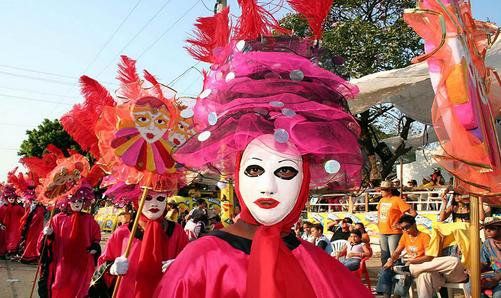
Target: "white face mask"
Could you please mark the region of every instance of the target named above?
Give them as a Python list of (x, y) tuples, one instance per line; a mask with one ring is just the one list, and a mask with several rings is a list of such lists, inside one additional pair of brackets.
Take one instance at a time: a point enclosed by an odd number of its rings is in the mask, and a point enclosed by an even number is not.
[(10, 197), (6, 200), (11, 204), (12, 204), (17, 200), (14, 198)]
[(147, 196), (143, 207), (142, 214), (150, 220), (155, 220), (161, 217), (165, 210), (167, 202), (166, 198), (166, 194), (160, 193), (150, 192)]
[(69, 202), (70, 207), (73, 212), (80, 212), (83, 207), (83, 201), (81, 200), (75, 200), (77, 201)]
[(303, 178), (303, 164), (301, 156), (293, 144), (284, 145), (289, 147), (285, 150), (277, 151), (275, 141), (272, 135), (264, 135), (255, 139), (248, 145), (243, 154), (241, 161), (239, 173), (239, 190), (245, 204), (256, 221), (266, 226), (273, 225), (281, 221), (292, 211), (298, 198)]

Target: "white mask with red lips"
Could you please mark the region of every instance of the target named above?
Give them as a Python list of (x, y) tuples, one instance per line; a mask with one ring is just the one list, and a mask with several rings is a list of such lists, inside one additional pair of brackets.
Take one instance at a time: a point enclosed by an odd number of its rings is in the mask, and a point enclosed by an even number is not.
[(166, 208), (167, 201), (166, 194), (163, 193), (149, 192), (145, 200), (142, 212), (143, 215), (150, 220), (155, 220), (163, 216), (164, 212)]
[(81, 200), (76, 200), (74, 201), (70, 201), (69, 203), (70, 209), (74, 212), (80, 212), (82, 210), (83, 206), (83, 201)]
[(261, 224), (266, 226), (270, 226), (280, 222), (292, 211), (297, 201), (301, 188), (303, 177), (303, 163), (301, 155), (295, 146), (291, 143), (283, 144), (277, 144), (274, 139), (273, 135), (263, 135), (250, 142), (243, 153), (238, 174), (239, 184), (239, 192), (244, 202), (254, 219)]

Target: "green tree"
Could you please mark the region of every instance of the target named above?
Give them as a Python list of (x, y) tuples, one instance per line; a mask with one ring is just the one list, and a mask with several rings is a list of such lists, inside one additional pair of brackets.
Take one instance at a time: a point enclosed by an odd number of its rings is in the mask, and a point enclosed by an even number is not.
[(18, 152), (18, 155), (24, 157), (29, 157), (33, 156), (37, 157), (41, 157), (47, 145), (52, 144), (64, 151), (68, 149), (73, 149), (81, 152), (79, 145), (67, 134), (60, 123), (57, 119), (52, 120), (44, 119), (42, 123), (35, 129), (26, 131), (27, 137), (22, 143)]
[[(335, 0), (324, 26), (324, 34), (322, 42), (322, 49), (319, 61), (321, 66), (338, 74), (348, 79), (358, 78), (375, 72), (405, 67), (411, 63), (411, 58), (422, 53), (422, 41), (405, 23), (402, 17), (404, 8), (415, 7), (415, 0)], [(413, 127), (414, 120), (397, 111), (391, 104), (383, 104), (372, 107), (368, 110), (357, 115), (362, 131), (360, 142), (368, 157), (378, 155), (381, 166), (380, 172), (383, 179), (391, 173), (397, 160), (413, 148), (406, 146), (404, 142), (393, 152), (387, 150), (381, 140), (384, 136), (400, 136), (403, 140), (407, 139), (410, 133), (418, 128)], [(292, 30), (297, 36), (306, 36), (310, 34), (306, 21), (300, 16), (296, 14), (288, 14), (280, 21), (281, 25)], [(376, 165), (371, 163), (367, 172)]]

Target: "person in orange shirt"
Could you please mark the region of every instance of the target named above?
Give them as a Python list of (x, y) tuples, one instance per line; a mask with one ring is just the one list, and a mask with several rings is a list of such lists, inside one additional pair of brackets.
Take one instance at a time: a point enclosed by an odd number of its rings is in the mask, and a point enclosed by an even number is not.
[(394, 273), (392, 268), (399, 273), (404, 274), (404, 279), (396, 284), (394, 288), (394, 295), (402, 296), (406, 296), (412, 280), (409, 276), (401, 272), (402, 266), (394, 266), (394, 264), (401, 264), (399, 262), (402, 253), (405, 249), (404, 261), (409, 264), (419, 263), (428, 260), (425, 255), (425, 251), (430, 241), (430, 237), (428, 234), (421, 232), (417, 229), (415, 217), (408, 215), (403, 215), (398, 221), (400, 228), (404, 232), (399, 242), (397, 247), (391, 256), (383, 266), (377, 286), (377, 291), (384, 294), (385, 298), (391, 296)]
[[(388, 260), (398, 246), (400, 239), (402, 235), (402, 231), (398, 225), (398, 221), (403, 215), (407, 213), (414, 217), (417, 215), (416, 211), (400, 197), (392, 195), (392, 190), (396, 187), (389, 181), (383, 181), (381, 184), (380, 189), (382, 197), (378, 205), (378, 225), (380, 236), (381, 262), (383, 266)], [(381, 290), (382, 294), (388, 292), (387, 288)], [(384, 280), (378, 280), (378, 283), (385, 284)], [(380, 279), (384, 279), (384, 275), (380, 275)]]
[(394, 187), (390, 181), (382, 181), (380, 189), (382, 197), (378, 205), (378, 226), (380, 235), (381, 257), (381, 261), (384, 266), (388, 259), (395, 250), (399, 242), (402, 232), (397, 223), (402, 216), (407, 213), (414, 217), (417, 215), (416, 211), (408, 204), (398, 196), (392, 196), (392, 190)]
[[(394, 271), (405, 276), (414, 278), (416, 283), (418, 297), (431, 297), (447, 282), (455, 283), (464, 282), (467, 278), (464, 267), (458, 258), (449, 256), (443, 257), (426, 256), (426, 250), (430, 241), (430, 237), (426, 234), (417, 230), (415, 219), (408, 215), (404, 215), (399, 221), (400, 226), (404, 233), (398, 247), (384, 266), (388, 270), (400, 256), (403, 250), (406, 249), (406, 255), (403, 257), (405, 262), (405, 266), (393, 266)], [(411, 284), (411, 279), (407, 278), (400, 286), (395, 286), (394, 294), (401, 296), (406, 295)]]

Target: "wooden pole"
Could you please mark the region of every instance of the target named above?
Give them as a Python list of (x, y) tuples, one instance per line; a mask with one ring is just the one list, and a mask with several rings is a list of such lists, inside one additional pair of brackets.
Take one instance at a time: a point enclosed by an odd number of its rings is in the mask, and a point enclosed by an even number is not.
[[(38, 259), (37, 269), (35, 275), (32, 285), (31, 291), (29, 297), (32, 298), (33, 296), (34, 291), (35, 287), (39, 272), (40, 272), (41, 260), (43, 254), (45, 250), (46, 242), (46, 238), (48, 237), (45, 237), (43, 242), (41, 252), (42, 252)], [(49, 222), (48, 221), (50, 227), (50, 225), (53, 217), (55, 213), (55, 208), (56, 210), (55, 203), (50, 213)]]
[(365, 212), (369, 212), (369, 199), (370, 197), (368, 193), (365, 193)]
[(403, 198), (403, 158), (401, 158), (400, 161), (400, 198)]
[[(124, 255), (125, 258), (128, 258), (131, 248), (137, 229), (138, 224), (142, 211), (144, 205), (145, 199), (148, 193), (150, 187), (151, 175), (150, 176), (147, 181), (147, 186), (144, 186), (142, 195), (140, 199), (138, 208), (134, 221), (127, 245)], [(118, 289), (122, 279), (122, 277), (120, 274), (117, 278), (114, 288), (113, 292), (112, 297), (115, 298), (118, 292)]]
[(481, 289), (480, 286), (480, 232), (479, 201), (479, 197), (475, 196), (471, 196), (470, 210), (471, 214), (470, 235), (470, 247), (471, 269), (470, 276), (471, 286), (471, 290), (472, 298), (480, 298)]

